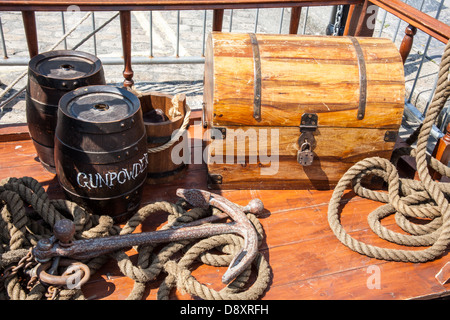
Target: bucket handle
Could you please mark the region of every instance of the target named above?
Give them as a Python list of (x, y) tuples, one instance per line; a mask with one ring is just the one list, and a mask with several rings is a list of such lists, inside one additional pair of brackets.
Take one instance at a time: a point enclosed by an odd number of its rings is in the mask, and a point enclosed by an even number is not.
[[(185, 116), (183, 122), (181, 126), (175, 135), (173, 135), (169, 141), (162, 145), (157, 147), (152, 148), (148, 148), (148, 153), (155, 153), (160, 152), (169, 148), (175, 143), (179, 140), (179, 139), (185, 132), (186, 131), (189, 124), (190, 117), (191, 111), (190, 107), (186, 104), (185, 105)], [(174, 100), (178, 101), (177, 96), (177, 94), (174, 98)]]
[[(160, 152), (169, 148), (184, 134), (188, 127), (190, 118), (191, 110), (187, 103), (186, 105), (185, 103), (185, 116), (182, 124), (180, 128), (176, 134), (171, 137), (171, 140), (160, 146), (152, 148), (148, 148), (147, 152), (150, 153), (156, 153)], [(138, 97), (142, 96), (142, 92), (138, 91), (134, 86), (130, 88), (127, 89), (132, 92)], [(178, 103), (178, 95), (177, 93), (172, 100), (172, 102), (177, 101)]]

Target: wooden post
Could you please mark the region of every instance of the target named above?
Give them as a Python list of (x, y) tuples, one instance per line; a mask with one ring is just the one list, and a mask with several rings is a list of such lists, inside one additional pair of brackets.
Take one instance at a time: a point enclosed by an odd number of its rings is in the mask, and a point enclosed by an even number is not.
[(224, 9), (216, 9), (214, 10), (213, 11), (213, 21), (212, 30), (215, 31), (222, 31), (223, 19), (224, 13)]
[(366, 0), (363, 4), (357, 5), (352, 5), (350, 8), (345, 29), (344, 35), (348, 35), (369, 37), (373, 36), (376, 19), (378, 12), (379, 6), (373, 5), (370, 1)]
[(346, 23), (343, 35), (346, 36), (350, 35), (349, 34), (350, 22), (352, 18), (354, 10), (355, 10), (355, 5), (350, 5), (349, 10), (347, 17)]
[(27, 43), (30, 58), (32, 58), (39, 53), (38, 46), (37, 30), (36, 26), (35, 15), (34, 11), (22, 11), (22, 15)]
[(290, 19), (289, 34), (297, 34), (300, 20), (301, 12), (302, 8), (300, 7), (292, 7), (291, 15)]
[(356, 24), (355, 36), (361, 36), (362, 31), (364, 26), (365, 19), (369, 1), (367, 0), (365, 0), (361, 7), (360, 7), (361, 9), (359, 13), (359, 17), (357, 25)]
[(131, 58), (131, 16), (130, 11), (120, 11), (120, 17), (121, 31), (123, 51), (124, 63), (124, 68), (123, 75), (125, 79), (124, 82), (124, 87), (130, 87), (134, 84), (133, 77), (134, 73), (132, 69)]
[[(439, 140), (436, 145), (433, 156), (439, 161), (445, 165), (449, 165), (448, 164), (450, 160), (450, 124), (448, 124), (446, 130), (446, 134), (440, 139)], [(434, 179), (439, 181), (442, 177), (439, 173), (435, 172), (434, 171), (433, 178)]]
[(409, 24), (405, 30), (405, 36), (403, 39), (399, 50), (404, 64), (412, 48), (414, 37), (417, 31), (417, 28)]

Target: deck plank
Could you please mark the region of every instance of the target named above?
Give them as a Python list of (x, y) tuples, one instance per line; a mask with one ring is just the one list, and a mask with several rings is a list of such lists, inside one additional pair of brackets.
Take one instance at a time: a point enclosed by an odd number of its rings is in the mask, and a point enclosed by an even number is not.
[[(264, 201), (266, 212), (259, 218), (266, 234), (260, 250), (268, 261), (273, 275), (270, 285), (261, 298), (273, 300), (322, 299), (415, 299), (434, 298), (449, 295), (450, 284), (440, 285), (434, 277), (437, 272), (449, 259), (448, 253), (441, 258), (434, 261), (420, 264), (382, 261), (364, 256), (352, 251), (338, 241), (329, 227), (327, 220), (327, 210), (332, 191), (300, 190), (214, 190), (232, 201), (245, 206), (250, 199), (258, 197)], [(48, 172), (39, 164), (32, 141), (28, 140), (0, 142), (0, 179), (11, 177), (32, 176), (42, 183), (49, 194), (50, 198), (60, 198), (64, 195), (55, 175)], [(341, 220), (347, 231), (357, 239), (363, 240), (371, 244), (392, 248), (401, 247), (381, 239), (370, 230), (367, 223), (367, 214), (382, 204), (373, 201), (360, 198), (350, 191), (344, 197)], [(83, 286), (83, 292), (88, 299), (114, 300), (125, 299), (132, 290), (133, 280), (122, 275), (115, 261), (110, 260)], [(145, 185), (143, 197), (143, 205), (158, 201), (176, 201), (175, 191), (178, 187), (206, 189), (206, 167), (200, 164), (192, 164), (180, 181), (157, 185)], [(196, 265), (192, 273), (198, 280), (217, 290), (224, 287), (219, 280), (226, 268)], [(150, 216), (135, 232), (156, 230), (166, 223), (167, 213), (160, 212)], [(155, 300), (157, 291), (163, 276), (147, 284), (146, 299)], [(380, 274), (380, 288), (371, 288), (371, 279), (373, 269)], [(176, 291), (170, 296), (174, 299), (194, 299), (190, 295)], [(388, 227), (397, 230), (393, 217), (387, 217), (382, 223)], [(200, 139), (195, 127), (190, 127), (191, 139)], [(126, 253), (136, 260), (136, 252), (132, 249)], [(196, 151), (200, 144), (193, 143), (191, 151)]]

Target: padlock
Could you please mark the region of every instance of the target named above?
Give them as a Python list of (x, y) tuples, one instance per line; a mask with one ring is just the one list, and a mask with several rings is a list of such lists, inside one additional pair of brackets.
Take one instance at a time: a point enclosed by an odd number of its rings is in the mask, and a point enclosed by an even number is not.
[(314, 155), (311, 149), (311, 145), (306, 140), (301, 146), (297, 153), (297, 160), (300, 165), (305, 166), (309, 166), (313, 163)]

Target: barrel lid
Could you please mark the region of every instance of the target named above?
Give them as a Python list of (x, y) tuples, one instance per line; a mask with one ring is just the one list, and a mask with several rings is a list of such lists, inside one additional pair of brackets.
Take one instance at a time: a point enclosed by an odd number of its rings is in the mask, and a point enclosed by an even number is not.
[(125, 89), (107, 85), (96, 85), (94, 86), (89, 86), (76, 89), (64, 95), (59, 102), (59, 111), (63, 113), (64, 117), (73, 123), (77, 122), (76, 127), (84, 132), (98, 133), (102, 133), (123, 131), (131, 128), (138, 119), (135, 119), (135, 115), (140, 109), (140, 103), (138, 98), (132, 93)]
[(100, 71), (102, 67), (101, 61), (93, 55), (84, 52), (71, 50), (57, 50), (39, 54), (32, 58), (29, 63), (29, 75), (37, 81), (41, 85), (64, 90), (70, 90), (83, 85), (88, 85), (88, 83), (83, 83), (83, 81)]

